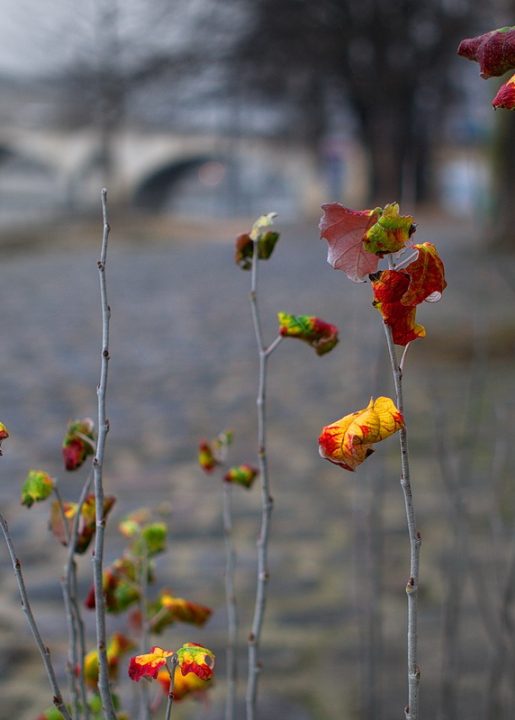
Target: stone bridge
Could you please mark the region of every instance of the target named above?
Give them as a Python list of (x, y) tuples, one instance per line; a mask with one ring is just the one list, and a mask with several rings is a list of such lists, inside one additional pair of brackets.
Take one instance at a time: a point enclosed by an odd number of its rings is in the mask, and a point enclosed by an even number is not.
[[(110, 147), (112, 159), (112, 176), (109, 180), (110, 196), (121, 202), (155, 210), (172, 209), (181, 212), (195, 211), (195, 204), (207, 203), (212, 211), (216, 205), (222, 214), (255, 213), (254, 202), (259, 204), (258, 211), (269, 206), (287, 215), (310, 209), (318, 204), (320, 179), (317, 156), (305, 146), (281, 140), (204, 135), (141, 132), (125, 130), (116, 133)], [(102, 178), (98, 135), (90, 130), (72, 132), (10, 128), (0, 131), (0, 192), (8, 199), (32, 198), (36, 204), (44, 197), (56, 207), (85, 208), (98, 201), (98, 188), (105, 182)]]

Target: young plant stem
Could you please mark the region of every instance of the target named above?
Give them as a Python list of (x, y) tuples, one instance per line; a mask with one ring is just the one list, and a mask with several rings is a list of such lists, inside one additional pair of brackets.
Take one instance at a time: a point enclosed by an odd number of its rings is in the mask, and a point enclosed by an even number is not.
[(174, 653), (171, 657), (166, 659), (166, 666), (170, 676), (170, 683), (167, 702), (165, 714), (165, 720), (170, 720), (171, 716), (172, 708), (174, 701), (175, 672), (178, 665), (178, 659), (177, 654)]
[(268, 580), (269, 582), (268, 555), (268, 546), (271, 516), (273, 508), (273, 499), (271, 495), (266, 446), (266, 383), (268, 358), (281, 340), (280, 335), (267, 349), (264, 344), (259, 313), (257, 288), (258, 280), (258, 242), (254, 241), (251, 281), (250, 303), (259, 359), (259, 378), (257, 399), (258, 437), (258, 454), (261, 485), (261, 498), (262, 504), (261, 525), (257, 543), (258, 556), (256, 598), (252, 625), (248, 640), (248, 677), (246, 697), (246, 720), (255, 720), (257, 695), (258, 678), (261, 668), (259, 654), (261, 635), (266, 606)]
[(109, 336), (110, 308), (107, 301), (106, 280), (105, 272), (106, 268), (108, 239), (110, 230), (107, 214), (107, 191), (104, 187), (101, 192), (103, 223), (103, 233), (100, 259), (97, 264), (99, 272), (102, 326), (101, 368), (99, 384), (97, 388), (98, 410), (98, 433), (95, 456), (93, 462), (93, 473), (95, 496), (96, 524), (95, 544), (93, 556), (97, 647), (99, 666), (99, 677), (98, 686), (105, 720), (117, 720), (110, 689), (106, 643), (106, 612), (103, 588), (103, 569), (104, 541), (106, 520), (104, 513), (103, 467), (106, 439), (109, 428), (109, 422), (106, 416), (106, 397), (109, 357)]
[(16, 556), (14, 545), (10, 535), (7, 522), (0, 512), (0, 526), (2, 530), (17, 582), (21, 600), (21, 604), (42, 659), (47, 675), (53, 695), (53, 703), (56, 708), (62, 715), (65, 720), (73, 720), (63, 700), (51, 659), (50, 651), (43, 641), (31, 608), (23, 576), (20, 562)]
[[(146, 545), (144, 545), (141, 558), (140, 577), (140, 608), (141, 620), (140, 651), (142, 654), (148, 652), (149, 621), (148, 618), (148, 569), (149, 563)], [(150, 706), (149, 689), (148, 683), (140, 683), (140, 720), (149, 720), (151, 712)]]
[[(78, 600), (77, 581), (77, 569), (75, 557), (75, 550), (82, 509), (90, 488), (92, 477), (90, 472), (81, 491), (68, 540), (67, 551), (67, 558), (61, 583), (66, 611), (69, 631), (69, 649), (68, 666), (74, 669), (74, 675), (78, 682), (79, 692), (85, 720), (89, 720), (90, 714), (86, 691), (84, 673), (84, 660), (86, 652), (84, 625)], [(76, 700), (74, 695), (74, 709)]]
[[(421, 542), (421, 536), (417, 530), (410, 476), (407, 430), (405, 425), (400, 431), (401, 471), (400, 483), (403, 491), (410, 547), (410, 571), (406, 589), (408, 605), (407, 659), (408, 671), (408, 703), (404, 711), (406, 720), (418, 720), (420, 672), (417, 660), (418, 616), (419, 559)], [(384, 323), (384, 328), (394, 383), (397, 407), (404, 418), (404, 411), (402, 377), (402, 369), (397, 359), (396, 351), (390, 326)]]
[[(67, 625), (68, 629), (68, 658), (67, 665), (70, 693), (72, 701), (73, 718), (81, 718), (80, 705), (79, 687), (77, 674), (78, 662), (78, 631), (76, 619), (76, 609), (72, 605), (71, 575), (68, 575), (68, 569), (66, 566), (65, 574), (61, 580), (61, 584)], [(69, 550), (71, 543), (71, 533), (68, 521), (65, 512), (64, 504), (56, 482), (53, 489), (61, 518), (66, 545)]]
[(238, 627), (238, 620), (234, 582), (235, 564), (235, 553), (232, 538), (232, 485), (228, 482), (222, 482), (223, 488), (223, 525), (226, 556), (225, 579), (226, 605), (228, 633), (226, 652), (226, 664), (227, 688), (225, 712), (225, 720), (234, 720), (235, 712), (236, 682), (236, 654)]

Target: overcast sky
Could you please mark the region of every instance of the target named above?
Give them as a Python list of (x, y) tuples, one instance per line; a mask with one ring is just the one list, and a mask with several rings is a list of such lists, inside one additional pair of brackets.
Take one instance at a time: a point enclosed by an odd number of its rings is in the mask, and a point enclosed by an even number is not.
[(0, 74), (33, 75), (62, 67), (79, 56), (91, 58), (95, 51), (99, 23), (103, 13), (110, 13), (114, 17), (121, 46), (125, 51), (126, 61), (130, 62), (132, 47), (172, 45), (177, 49), (188, 43), (194, 33), (203, 25), (209, 29), (212, 12), (216, 9), (217, 17), (222, 17), (222, 25), (230, 32), (232, 22), (223, 22), (224, 11), (231, 14), (231, 21), (235, 19), (237, 5), (224, 0), (220, 3), (209, 0), (0, 0)]

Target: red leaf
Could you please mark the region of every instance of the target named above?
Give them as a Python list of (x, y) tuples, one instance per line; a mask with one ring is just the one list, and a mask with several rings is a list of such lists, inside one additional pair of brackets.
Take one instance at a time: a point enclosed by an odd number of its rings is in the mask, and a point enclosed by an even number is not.
[(481, 77), (486, 78), (503, 75), (507, 71), (515, 68), (515, 26), (509, 26), (491, 31), (475, 37), (463, 40), (458, 47), (458, 55), (479, 63)]
[(372, 287), (374, 295), (374, 300), (373, 304), (381, 314), (385, 323), (391, 327), (393, 342), (398, 345), (404, 346), (414, 340), (425, 336), (425, 329), (420, 325), (416, 323), (416, 305), (407, 305), (403, 304), (404, 297), (409, 293), (410, 277), (406, 270), (387, 270), (380, 273), (379, 277), (372, 282)]
[(515, 73), (509, 80), (500, 87), (492, 102), (492, 105), (495, 109), (500, 108), (511, 110), (515, 110)]
[(329, 245), (327, 261), (330, 265), (336, 269), (344, 271), (350, 279), (356, 282), (362, 281), (377, 270), (379, 258), (364, 249), (363, 240), (366, 231), (377, 221), (379, 214), (372, 210), (356, 211), (346, 208), (339, 203), (331, 203), (322, 205), (323, 213), (320, 224), (321, 237), (326, 239)]

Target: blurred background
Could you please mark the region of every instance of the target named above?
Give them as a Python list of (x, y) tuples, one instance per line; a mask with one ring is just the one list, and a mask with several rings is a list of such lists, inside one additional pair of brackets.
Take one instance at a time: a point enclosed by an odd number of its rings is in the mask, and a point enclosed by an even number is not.
[[(112, 229), (108, 273), (112, 324), (106, 488), (118, 497), (108, 538), (107, 563), (124, 547), (115, 525), (127, 512), (143, 504), (155, 508), (170, 521), (170, 552), (158, 562), (159, 583), (216, 611), (203, 631), (175, 625), (166, 642), (202, 641), (218, 653), (218, 679), (208, 702), (177, 705), (177, 720), (223, 718), (225, 625), (220, 482), (203, 476), (195, 461), (198, 441), (231, 427), (236, 430), (231, 462), (255, 462), (257, 359), (248, 303), (249, 277), (233, 264), (233, 241), (261, 213), (275, 211), (282, 236), (272, 259), (261, 267), (263, 324), (269, 343), (277, 334), (276, 311), (314, 314), (340, 326), (341, 342), (329, 356), (318, 359), (306, 345), (285, 341), (270, 360), (269, 435), (273, 497), (270, 601), (264, 633), (261, 720), (394, 720), (405, 706), (405, 586), (408, 570), (408, 550), (395, 437), (353, 476), (318, 459), (316, 442), (321, 426), (367, 404), (370, 394), (393, 394), (381, 326), (366, 285), (354, 285), (328, 267), (317, 227), (321, 202), (336, 201), (358, 209), (400, 200), (402, 212), (416, 215), (418, 242), (435, 242), (445, 262), (449, 286), (441, 303), (419, 310), (428, 335), (408, 351), (405, 376), (416, 505), (423, 540), (420, 603), (422, 717), (511, 720), (515, 715), (515, 640), (512, 612), (515, 572), (513, 465), (515, 234), (515, 114), (490, 109), (500, 79), (480, 80), (478, 66), (455, 56), (460, 39), (515, 22), (514, 0), (438, 0), (390, 2), (383, 0), (223, 0), (86, 0), (79, 4), (64, 1), (0, 0), (0, 225), (2, 308), (1, 419), (9, 429), (0, 495), (26, 575), (34, 609), (65, 687), (65, 641), (59, 583), (65, 553), (48, 534), (46, 507), (20, 508), (19, 488), (29, 468), (40, 467), (60, 478), (62, 495), (75, 500), (81, 483), (61, 470), (60, 447), (68, 419), (95, 415), (101, 330), (96, 262), (101, 238), (100, 187), (107, 186)], [(0, 553), (0, 719), (33, 720), (52, 700), (24, 619), (6, 553)], [(241, 627), (240, 693), (246, 676), (245, 643), (253, 601), (259, 493), (242, 491), (234, 495)], [(80, 589), (85, 595), (91, 583), (89, 558), (81, 560)], [(134, 699), (124, 677), (120, 682), (127, 707)], [(111, 620), (110, 631), (124, 627), (124, 617)], [(90, 643), (94, 642), (93, 621), (87, 618)]]

